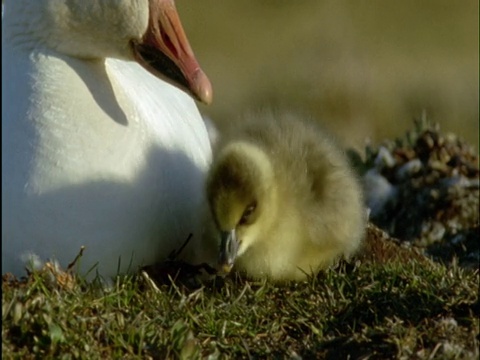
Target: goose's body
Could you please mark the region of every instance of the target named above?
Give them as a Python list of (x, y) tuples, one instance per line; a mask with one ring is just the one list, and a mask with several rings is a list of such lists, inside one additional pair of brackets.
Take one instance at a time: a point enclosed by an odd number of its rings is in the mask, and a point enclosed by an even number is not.
[[(131, 44), (146, 41), (156, 7), (169, 1), (101, 0), (76, 0), (68, 2), (61, 0), (6, 0), (2, 30), (2, 272), (24, 273), (25, 262), (34, 254), (44, 260), (54, 258), (65, 266), (75, 257), (81, 246), (86, 246), (80, 269), (85, 271), (97, 263), (99, 272), (106, 277), (162, 259), (181, 244), (195, 228), (196, 207), (202, 200), (203, 177), (212, 155), (205, 126), (192, 98), (184, 92), (147, 71), (133, 60), (140, 61)], [(178, 66), (185, 75), (179, 84), (207, 103), (210, 99), (210, 85), (196, 63)], [(195, 60), (188, 46), (186, 58), (191, 62)], [(180, 79), (177, 75), (168, 80), (174, 84)]]
[(251, 116), (233, 126), (221, 139), (214, 153), (214, 158), (207, 182), (207, 194), (214, 225), (219, 235), (212, 237), (208, 231), (197, 251), (198, 255), (210, 262), (220, 261), (220, 265), (228, 270), (231, 266), (253, 278), (266, 277), (276, 281), (305, 279), (307, 275), (329, 266), (342, 255), (349, 256), (359, 247), (365, 228), (365, 215), (360, 186), (343, 153), (328, 136), (314, 125), (294, 115), (265, 113)]

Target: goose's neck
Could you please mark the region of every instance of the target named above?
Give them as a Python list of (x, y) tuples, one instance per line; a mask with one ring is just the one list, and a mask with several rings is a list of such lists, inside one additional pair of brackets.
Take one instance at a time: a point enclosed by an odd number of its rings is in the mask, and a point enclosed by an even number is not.
[[(83, 59), (104, 58), (111, 57), (127, 60), (133, 60), (133, 55), (130, 46), (130, 39), (140, 39), (146, 31), (148, 23), (148, 10), (147, 1), (115, 0), (117, 1), (97, 0), (93, 1), (81, 0), (7, 0), (5, 4), (5, 11), (2, 26), (2, 43), (6, 42), (15, 48), (20, 48), (29, 50), (38, 49), (48, 49), (69, 56)], [(118, 24), (128, 24), (123, 27)]]
[(41, 15), (43, 11), (40, 5), (42, 1), (34, 2), (27, 2), (23, 0), (5, 0), (4, 15), (2, 19), (2, 46), (8, 44), (16, 48), (31, 50), (43, 45), (42, 38), (52, 35), (47, 33), (48, 27), (44, 22)]

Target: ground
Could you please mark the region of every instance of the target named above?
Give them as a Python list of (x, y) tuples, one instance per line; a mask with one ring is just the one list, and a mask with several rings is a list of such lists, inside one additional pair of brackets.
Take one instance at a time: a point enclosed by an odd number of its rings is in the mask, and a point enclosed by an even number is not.
[[(460, 138), (440, 133), (439, 128), (418, 120), (415, 130), (392, 142), (368, 149), (365, 155), (352, 153), (352, 158), (364, 174), (372, 169), (398, 190), (390, 193), (372, 220), (385, 229), (369, 223), (363, 250), (353, 258), (300, 283), (274, 284), (267, 281), (250, 281), (233, 274), (226, 278), (216, 277), (207, 271), (173, 260), (146, 269), (135, 275), (120, 277), (108, 288), (97, 282), (87, 283), (74, 274), (74, 264), (64, 272), (51, 263), (21, 281), (5, 273), (2, 285), (2, 358), (71, 358), (224, 359), (229, 358), (348, 359), (478, 359), (480, 304), (478, 298), (479, 281), (478, 188), (478, 156)], [(414, 166), (415, 171), (406, 171), (404, 165), (418, 158), (423, 166)], [(445, 181), (453, 177), (468, 181)], [(443, 229), (437, 237), (439, 225)]]

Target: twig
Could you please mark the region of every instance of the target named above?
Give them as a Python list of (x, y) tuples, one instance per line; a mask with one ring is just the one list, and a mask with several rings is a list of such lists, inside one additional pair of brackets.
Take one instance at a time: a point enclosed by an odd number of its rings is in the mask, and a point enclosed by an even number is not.
[(174, 250), (169, 254), (168, 259), (169, 260), (175, 260), (181, 253), (190, 241), (194, 234), (190, 233), (186, 240), (178, 250)]
[(82, 245), (79, 252), (75, 258), (68, 266), (66, 272), (71, 272), (73, 267), (74, 267), (77, 262), (83, 255), (84, 249), (85, 251), (85, 246)]

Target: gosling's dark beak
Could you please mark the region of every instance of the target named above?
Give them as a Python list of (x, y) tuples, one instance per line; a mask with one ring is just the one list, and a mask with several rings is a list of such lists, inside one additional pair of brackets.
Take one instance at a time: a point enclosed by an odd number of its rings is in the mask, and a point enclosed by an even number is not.
[(234, 265), (235, 260), (237, 256), (238, 248), (238, 241), (236, 235), (235, 229), (229, 231), (221, 231), (221, 241), (219, 257), (219, 267), (221, 271), (225, 273), (229, 273)]

